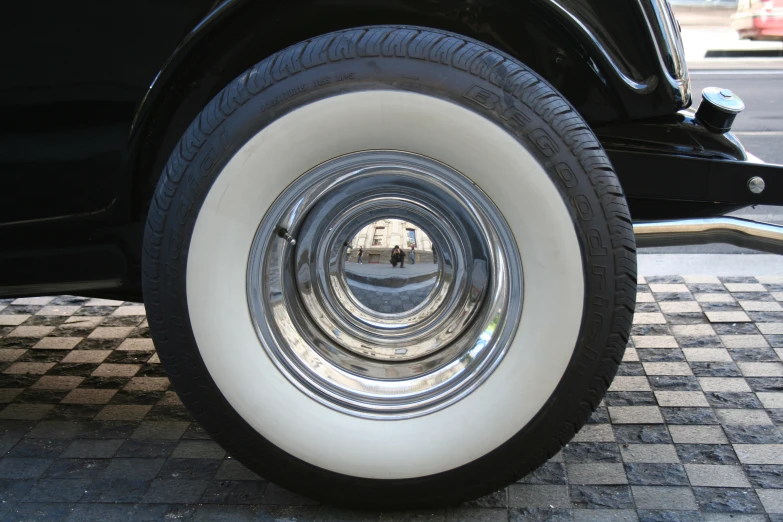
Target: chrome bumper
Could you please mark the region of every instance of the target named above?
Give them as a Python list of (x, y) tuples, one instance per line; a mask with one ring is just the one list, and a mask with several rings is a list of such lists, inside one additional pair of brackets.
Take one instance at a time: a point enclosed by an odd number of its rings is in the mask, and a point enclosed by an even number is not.
[(783, 226), (730, 217), (720, 217), (716, 218), (691, 219), (635, 223), (633, 227), (638, 247), (655, 247), (693, 245), (715, 243), (726, 243), (741, 247), (779, 254), (783, 254)]

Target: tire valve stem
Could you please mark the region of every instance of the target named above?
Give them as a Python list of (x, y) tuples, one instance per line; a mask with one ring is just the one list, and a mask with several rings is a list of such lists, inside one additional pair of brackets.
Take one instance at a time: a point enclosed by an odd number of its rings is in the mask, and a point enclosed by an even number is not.
[(296, 241), (294, 237), (287, 231), (287, 229), (280, 227), (277, 232), (278, 236), (286, 241), (286, 242), (292, 246), (296, 245)]

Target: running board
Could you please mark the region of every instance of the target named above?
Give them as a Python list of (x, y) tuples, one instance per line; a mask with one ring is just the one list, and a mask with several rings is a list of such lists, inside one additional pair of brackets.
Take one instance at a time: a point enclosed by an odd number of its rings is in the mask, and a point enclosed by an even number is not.
[(637, 247), (658, 247), (726, 243), (741, 247), (777, 254), (783, 254), (783, 226), (730, 217), (707, 218), (643, 222), (634, 223), (633, 227), (636, 239)]

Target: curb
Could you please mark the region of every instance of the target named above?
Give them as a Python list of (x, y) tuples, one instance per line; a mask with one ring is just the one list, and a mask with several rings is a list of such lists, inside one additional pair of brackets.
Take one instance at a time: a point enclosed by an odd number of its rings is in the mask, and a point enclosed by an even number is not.
[(723, 50), (708, 50), (705, 55), (705, 58), (778, 58), (783, 57), (783, 49), (725, 49)]

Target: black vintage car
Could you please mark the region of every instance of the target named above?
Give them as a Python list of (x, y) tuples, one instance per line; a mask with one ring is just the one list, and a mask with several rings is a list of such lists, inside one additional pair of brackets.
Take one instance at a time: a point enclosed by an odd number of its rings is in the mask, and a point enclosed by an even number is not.
[[(635, 246), (724, 241), (779, 252), (782, 236), (778, 227), (721, 217), (725, 212), (755, 203), (783, 204), (780, 168), (755, 162), (729, 130), (743, 102), (728, 90), (708, 89), (695, 112), (677, 23), (666, 0), (295, 0), (284, 2), (241, 0), (76, 1), (72, 2), (13, 2), (3, 7), (0, 165), (0, 297), (69, 294), (144, 301), (156, 349), (182, 400), (208, 432), (240, 461), (284, 487), (333, 503), (395, 507), (452, 503), (491, 492), (539, 467), (574, 436), (603, 398), (623, 355), (635, 307)], [(406, 265), (390, 274), (387, 265), (349, 265), (342, 245), (358, 246), (359, 230), (391, 221), (432, 243), (432, 262)], [(375, 226), (373, 239), (394, 240), (385, 224)]]

